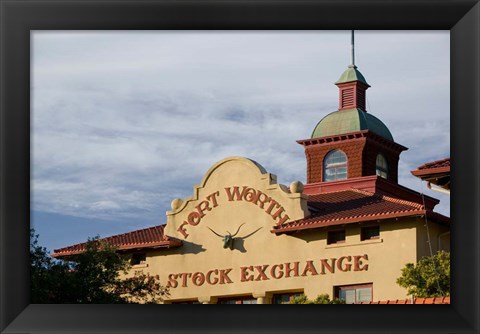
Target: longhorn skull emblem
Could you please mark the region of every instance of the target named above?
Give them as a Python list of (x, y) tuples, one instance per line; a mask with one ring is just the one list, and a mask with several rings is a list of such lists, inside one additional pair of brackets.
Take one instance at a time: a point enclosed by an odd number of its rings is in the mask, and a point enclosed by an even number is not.
[(234, 246), (234, 243), (235, 239), (244, 239), (248, 237), (257, 232), (257, 231), (261, 229), (261, 227), (250, 234), (240, 238), (235, 238), (238, 233), (240, 230), (240, 228), (246, 223), (242, 223), (238, 228), (236, 232), (232, 235), (228, 230), (227, 233), (229, 233), (225, 235), (221, 235), (210, 228), (208, 226), (207, 228), (223, 240), (223, 248), (229, 248), (229, 249), (233, 250)]
[(235, 236), (237, 235), (240, 230), (240, 228), (246, 223), (242, 223), (237, 230), (233, 235), (228, 231), (227, 230), (228, 234), (223, 236), (219, 234), (210, 228), (208, 226), (207, 228), (213, 232), (216, 235), (222, 238), (223, 240), (223, 248), (228, 248), (233, 249), (233, 245)]

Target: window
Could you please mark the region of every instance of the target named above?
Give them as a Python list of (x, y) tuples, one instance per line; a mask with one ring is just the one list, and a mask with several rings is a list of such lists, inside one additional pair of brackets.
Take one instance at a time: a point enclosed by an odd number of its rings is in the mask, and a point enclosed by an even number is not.
[(172, 304), (199, 304), (201, 303), (197, 301), (199, 300), (189, 300), (187, 301), (182, 301), (176, 302), (172, 302)]
[(220, 300), (219, 299), (218, 304), (241, 304), (241, 302), (237, 303), (237, 300), (233, 299), (227, 299), (229, 300), (222, 299), (224, 300)]
[(380, 230), (378, 225), (376, 226), (362, 227), (361, 230), (361, 241), (368, 240), (377, 239), (379, 238)]
[(388, 166), (386, 158), (381, 154), (378, 154), (376, 160), (376, 175), (381, 177), (387, 179), (388, 171)]
[(240, 296), (238, 297), (218, 299), (218, 304), (257, 304), (257, 299), (250, 296)]
[(369, 284), (356, 285), (344, 286), (335, 287), (335, 297), (340, 299), (345, 300), (346, 304), (352, 304), (364, 302), (369, 302), (373, 300), (373, 286), (370, 282)]
[(327, 244), (332, 244), (341, 243), (345, 242), (345, 230), (339, 230), (335, 231), (328, 231), (327, 234)]
[(146, 262), (146, 253), (133, 253), (131, 259), (131, 265), (145, 264)]
[(275, 294), (273, 295), (272, 304), (289, 304), (293, 298), (302, 296), (303, 294), (299, 292), (297, 293), (287, 293)]
[(257, 304), (257, 299), (255, 298), (251, 298), (247, 299), (243, 299), (241, 304)]
[(347, 178), (347, 156), (342, 151), (338, 150), (331, 151), (325, 156), (323, 166), (323, 181), (327, 182), (329, 181), (342, 180)]

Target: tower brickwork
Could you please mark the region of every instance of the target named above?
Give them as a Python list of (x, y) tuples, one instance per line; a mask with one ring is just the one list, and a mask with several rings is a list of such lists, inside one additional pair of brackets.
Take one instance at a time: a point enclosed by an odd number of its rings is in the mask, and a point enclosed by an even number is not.
[[(354, 63), (353, 44), (353, 33), (352, 36), (352, 62), (335, 83), (339, 90), (339, 103), (338, 110), (327, 115), (317, 124), (310, 139), (297, 141), (304, 146), (307, 163), (307, 184), (378, 175), (394, 183), (398, 183), (398, 166), (400, 153), (408, 148), (396, 143), (389, 130), (382, 121), (366, 111), (366, 90), (370, 87), (365, 78)], [(335, 161), (327, 161), (326, 157), (335, 150), (339, 150)]]

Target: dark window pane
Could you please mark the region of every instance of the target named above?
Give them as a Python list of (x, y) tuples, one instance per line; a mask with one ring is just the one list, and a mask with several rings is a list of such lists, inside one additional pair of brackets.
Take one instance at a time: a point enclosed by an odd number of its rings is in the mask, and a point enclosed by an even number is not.
[(345, 230), (340, 230), (338, 231), (329, 231), (327, 234), (327, 244), (332, 244), (342, 242), (346, 241), (345, 240)]
[(239, 297), (229, 298), (223, 298), (218, 300), (217, 303), (218, 304), (257, 304), (257, 299), (250, 296), (243, 296), (245, 297), (240, 296)]
[(370, 227), (365, 227), (361, 229), (361, 240), (367, 240), (379, 238), (380, 231), (379, 230), (379, 226), (372, 226)]
[(302, 293), (284, 293), (282, 294), (275, 294), (273, 297), (272, 304), (289, 304), (290, 302), (293, 298), (302, 296)]
[(131, 265), (135, 265), (145, 263), (146, 261), (146, 253), (136, 253), (132, 255), (131, 261)]
[(382, 154), (378, 154), (376, 160), (376, 175), (386, 179), (388, 174), (388, 164), (386, 159)]

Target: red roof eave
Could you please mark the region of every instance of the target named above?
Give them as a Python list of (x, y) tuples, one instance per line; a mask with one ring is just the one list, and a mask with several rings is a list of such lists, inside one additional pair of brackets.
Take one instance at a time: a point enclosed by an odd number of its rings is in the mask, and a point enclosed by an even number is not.
[(425, 163), (417, 168), (418, 169), (426, 169), (440, 167), (445, 167), (450, 166), (450, 157), (449, 157), (442, 159)]
[[(136, 249), (145, 249), (168, 248), (173, 248), (180, 247), (183, 243), (178, 240), (167, 240), (153, 243), (132, 244), (126, 245), (122, 245), (117, 247), (117, 251)], [(70, 256), (82, 253), (86, 250), (84, 248), (76, 250), (71, 251), (57, 252), (50, 255), (53, 257), (61, 257)]]
[(450, 298), (451, 297), (448, 296), (444, 297), (435, 297), (419, 298), (415, 298), (413, 301), (408, 299), (396, 300), (392, 300), (369, 302), (362, 302), (358, 304), (450, 304)]
[(424, 169), (419, 169), (412, 171), (411, 172), (412, 175), (419, 177), (437, 174), (445, 173), (449, 173), (450, 171), (450, 166), (446, 166), (448, 167), (440, 167)]
[(419, 216), (423, 216), (427, 213), (427, 217), (440, 223), (449, 224), (451, 220), (447, 217), (431, 211), (419, 210), (413, 210), (415, 211), (401, 212), (396, 212), (374, 216), (374, 215), (355, 217), (349, 217), (335, 220), (325, 221), (320, 221), (309, 223), (305, 223), (302, 225), (301, 221), (290, 223), (284, 226), (275, 226), (270, 233), (281, 234), (298, 231), (325, 227), (370, 221), (379, 220), (383, 220), (391, 218), (395, 218)]

